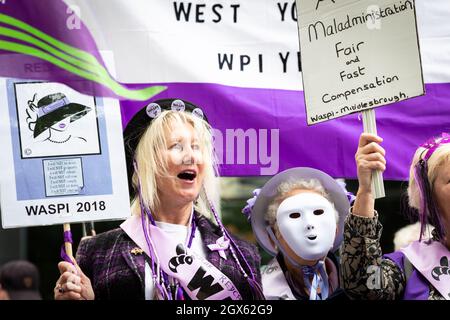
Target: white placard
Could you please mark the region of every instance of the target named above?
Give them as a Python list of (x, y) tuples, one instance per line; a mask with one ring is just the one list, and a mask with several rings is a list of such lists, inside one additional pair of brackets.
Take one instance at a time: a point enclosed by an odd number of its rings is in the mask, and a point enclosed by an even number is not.
[(416, 24), (414, 1), (394, 0), (338, 0), (297, 0), (298, 22), (303, 73), (303, 83), (308, 124), (311, 125), (353, 113), (389, 104), (424, 94), (424, 88)]
[(67, 86), (59, 83), (29, 81), (0, 78), (0, 119), (11, 119), (0, 124), (0, 143), (2, 150), (0, 157), (1, 172), (0, 177), (1, 192), (0, 196), (3, 228), (58, 224), (88, 221), (123, 219), (130, 216), (129, 196), (123, 142), (120, 108), (117, 100), (87, 96), (79, 93)]

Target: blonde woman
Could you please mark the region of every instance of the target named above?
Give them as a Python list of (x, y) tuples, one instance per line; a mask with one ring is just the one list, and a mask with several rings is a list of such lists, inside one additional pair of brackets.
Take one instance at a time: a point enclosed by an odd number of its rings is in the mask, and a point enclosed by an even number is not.
[[(361, 134), (356, 157), (356, 162), (358, 171), (359, 189), (354, 205), (345, 225), (342, 255), (344, 287), (349, 295), (357, 299), (450, 300), (450, 271), (449, 267), (450, 249), (450, 137), (447, 133), (431, 139), (417, 149), (411, 164), (408, 191), (410, 207), (415, 208), (421, 225), (420, 239), (406, 247), (383, 257), (380, 246), (382, 227), (378, 219), (378, 214), (374, 209), (374, 199), (371, 192), (371, 170), (385, 171), (386, 166), (385, 151), (380, 145), (382, 138), (369, 134)], [(424, 239), (427, 223), (434, 227), (431, 240)]]
[(212, 201), (217, 198), (216, 170), (212, 142), (211, 129), (201, 109), (192, 103), (179, 99), (164, 99), (147, 105), (132, 118), (124, 132), (127, 161), (133, 199), (132, 204), (132, 217), (128, 219), (119, 228), (81, 242), (77, 254), (78, 266), (65, 261), (59, 264), (61, 275), (55, 288), (55, 299), (156, 299), (173, 300), (196, 299), (262, 299), (259, 269), (260, 258), (255, 246), (231, 236), (222, 225)]

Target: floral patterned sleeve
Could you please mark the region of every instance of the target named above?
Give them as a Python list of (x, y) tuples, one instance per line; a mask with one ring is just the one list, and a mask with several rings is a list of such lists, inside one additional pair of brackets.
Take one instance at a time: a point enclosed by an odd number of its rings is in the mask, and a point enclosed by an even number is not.
[(349, 296), (353, 299), (384, 300), (388, 300), (399, 299), (402, 295), (406, 283), (404, 274), (400, 268), (392, 261), (388, 259), (383, 259), (380, 243), (380, 239), (382, 231), (382, 226), (378, 219), (378, 215), (376, 212), (373, 218), (362, 217), (351, 214), (347, 216), (344, 229), (344, 242), (341, 248), (342, 280), (344, 288)]

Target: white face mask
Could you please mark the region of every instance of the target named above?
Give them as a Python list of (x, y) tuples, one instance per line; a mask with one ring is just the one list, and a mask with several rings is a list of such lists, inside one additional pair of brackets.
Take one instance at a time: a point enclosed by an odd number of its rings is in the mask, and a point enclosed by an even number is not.
[(336, 222), (335, 211), (331, 203), (324, 197), (316, 193), (306, 192), (302, 192), (286, 199), (281, 203), (277, 211), (277, 222), (279, 230), (284, 239), (296, 254), (303, 259), (312, 261), (320, 259), (325, 256), (332, 247), (335, 239), (336, 229)]

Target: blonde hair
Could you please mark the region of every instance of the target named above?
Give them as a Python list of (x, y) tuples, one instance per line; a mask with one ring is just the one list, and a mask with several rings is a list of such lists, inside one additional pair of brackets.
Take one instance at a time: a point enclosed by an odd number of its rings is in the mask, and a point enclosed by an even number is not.
[(279, 231), (276, 223), (277, 211), (280, 204), (286, 199), (291, 196), (291, 192), (298, 190), (305, 190), (312, 191), (322, 196), (328, 200), (332, 204), (335, 214), (337, 224), (339, 220), (339, 215), (337, 211), (334, 206), (334, 203), (331, 201), (329, 196), (319, 180), (315, 179), (308, 179), (310, 180), (303, 179), (305, 180), (287, 181), (280, 184), (277, 189), (277, 195), (272, 201), (268, 207), (265, 218), (270, 227), (273, 227), (277, 236), (279, 236)]
[[(450, 161), (450, 143), (446, 143), (441, 145), (435, 150), (431, 156), (427, 161), (428, 170), (427, 175), (430, 186), (432, 193), (434, 190), (434, 183), (437, 177), (438, 169), (446, 162)], [(424, 157), (428, 149), (423, 147), (419, 147), (416, 151), (414, 156), (410, 167), (409, 180), (408, 191), (409, 205), (413, 208), (420, 209), (420, 191), (417, 184), (415, 177), (415, 167), (420, 160)], [(438, 139), (437, 142), (438, 142), (442, 139)]]
[[(168, 164), (162, 157), (163, 152), (167, 147), (166, 132), (170, 132), (173, 127), (179, 124), (190, 124), (198, 136), (201, 149), (205, 173), (203, 185), (198, 198), (194, 205), (194, 209), (199, 213), (209, 218), (211, 217), (208, 199), (212, 202), (215, 208), (219, 208), (218, 175), (215, 154), (213, 149), (212, 130), (210, 126), (205, 120), (186, 112), (170, 111), (164, 111), (155, 119), (150, 124), (143, 134), (136, 148), (134, 157), (136, 162), (139, 174), (139, 180), (136, 172), (133, 173), (132, 182), (134, 188), (136, 191), (140, 179), (140, 186), (143, 204), (152, 210), (159, 206), (160, 200), (158, 196), (156, 178), (158, 176), (165, 176), (168, 172)], [(131, 206), (132, 215), (140, 215), (141, 211), (139, 200), (139, 195), (137, 192)], [(208, 195), (205, 194), (207, 189)]]
[[(416, 222), (416, 223), (405, 226), (398, 230), (394, 235), (394, 252), (402, 248), (406, 247), (413, 242), (419, 240), (421, 231), (421, 226), (420, 222)], [(431, 232), (434, 228), (428, 224), (425, 229), (425, 234), (423, 234), (423, 239), (429, 239), (432, 237)]]

